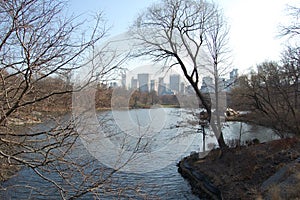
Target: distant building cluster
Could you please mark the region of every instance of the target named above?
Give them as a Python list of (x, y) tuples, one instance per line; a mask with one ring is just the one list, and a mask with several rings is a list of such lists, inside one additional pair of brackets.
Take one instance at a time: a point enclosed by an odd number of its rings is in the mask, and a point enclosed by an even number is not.
[(137, 78), (133, 77), (131, 79), (130, 89), (137, 89), (141, 92), (152, 92), (154, 91), (158, 93), (158, 95), (172, 95), (182, 93), (184, 93), (184, 88), (185, 84), (180, 80), (180, 75), (176, 74), (173, 74), (169, 76), (169, 84), (165, 83), (164, 81), (164, 77), (159, 77), (158, 80), (154, 79), (150, 79), (150, 74), (146, 73), (140, 73), (142, 74), (137, 74)]
[[(219, 80), (218, 87), (219, 85), (218, 91), (230, 92), (232, 88), (236, 85), (236, 83), (238, 76), (238, 69), (233, 69), (230, 73), (230, 75), (229, 79), (221, 78), (219, 78)], [(213, 93), (215, 88), (215, 86), (213, 78), (209, 76), (205, 76), (207, 77), (203, 77), (200, 91), (203, 93)]]
[[(121, 87), (135, 90), (139, 90), (141, 92), (151, 92), (155, 91), (159, 96), (166, 95), (189, 94), (195, 94), (194, 90), (191, 85), (185, 83), (179, 74), (172, 74), (166, 77), (160, 77), (157, 79), (151, 79), (150, 73), (140, 73), (135, 76), (131, 77), (130, 83), (127, 84), (126, 79), (126, 73), (121, 73)], [(238, 75), (238, 69), (233, 69), (230, 73), (229, 79), (219, 78), (219, 91), (223, 91), (228, 92), (235, 86)], [(214, 82), (213, 78), (209, 76), (202, 77), (202, 82), (200, 91), (204, 93), (210, 93), (214, 92)], [(109, 83), (110, 87), (118, 87), (116, 82)], [(165, 79), (169, 79), (168, 83), (165, 82)]]

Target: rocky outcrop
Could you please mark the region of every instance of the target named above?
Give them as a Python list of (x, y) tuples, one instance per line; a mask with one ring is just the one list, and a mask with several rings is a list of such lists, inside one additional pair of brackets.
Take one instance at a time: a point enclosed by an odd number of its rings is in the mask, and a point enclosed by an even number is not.
[(292, 162), (286, 165), (280, 169), (273, 175), (262, 184), (260, 189), (261, 189), (263, 199), (269, 200), (274, 199), (296, 199), (300, 198), (300, 157), (293, 162)]
[(201, 155), (194, 153), (183, 159), (179, 164), (179, 171), (189, 182), (192, 187), (192, 191), (202, 199), (275, 199), (300, 199), (300, 141), (297, 137), (271, 141), (266, 143), (247, 146), (241, 146), (237, 148), (230, 148), (222, 152), (221, 157), (218, 149), (211, 150), (207, 155)]
[(178, 167), (178, 171), (182, 176), (188, 180), (192, 188), (192, 192), (196, 195), (201, 199), (210, 199), (219, 200), (223, 199), (221, 191), (215, 186), (212, 183), (205, 174), (202, 173), (193, 169), (189, 164), (187, 158), (185, 158), (179, 162)]

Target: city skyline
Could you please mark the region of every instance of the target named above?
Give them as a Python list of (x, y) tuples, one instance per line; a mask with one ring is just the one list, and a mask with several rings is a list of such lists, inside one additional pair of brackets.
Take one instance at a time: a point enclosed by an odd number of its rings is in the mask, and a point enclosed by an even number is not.
[[(109, 86), (116, 87), (122, 87), (126, 89), (131, 89), (135, 90), (137, 89), (142, 92), (149, 92), (156, 91), (158, 95), (173, 94), (189, 94), (193, 93), (193, 90), (183, 76), (177, 73), (170, 73), (163, 76), (159, 76), (158, 74), (154, 74), (143, 72), (145, 73), (137, 73), (133, 75), (131, 72), (129, 78), (125, 70), (121, 75), (120, 85), (115, 82)], [(238, 69), (234, 68), (229, 73), (229, 78), (220, 78), (219, 80), (220, 90), (225, 91), (230, 91), (235, 82), (238, 77)], [(213, 78), (210, 76), (204, 76), (199, 83), (201, 83), (200, 90), (204, 93), (209, 93), (213, 92)], [(130, 81), (127, 80), (130, 79)]]
[(178, 74), (171, 74), (167, 76), (162, 77), (156, 76), (154, 78), (150, 78), (150, 73), (140, 73), (135, 76), (131, 76), (131, 80), (129, 85), (129, 83), (125, 83), (124, 78), (124, 76), (122, 76), (122, 87), (124, 87), (127, 89), (139, 89), (139, 91), (144, 92), (148, 92), (155, 91), (159, 93), (157, 94), (163, 95), (164, 93), (169, 94), (174, 93), (172, 94), (176, 94), (180, 92), (180, 88), (182, 84), (187, 85), (182, 81), (180, 81), (180, 75)]

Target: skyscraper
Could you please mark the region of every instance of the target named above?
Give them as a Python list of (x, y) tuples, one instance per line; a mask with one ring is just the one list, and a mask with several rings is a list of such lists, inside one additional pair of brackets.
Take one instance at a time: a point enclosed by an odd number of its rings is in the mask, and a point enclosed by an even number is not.
[(145, 73), (141, 74), (138, 74), (138, 76), (139, 90), (142, 92), (149, 92), (149, 74)]
[(150, 80), (150, 92), (155, 91), (155, 80)]
[(177, 94), (179, 93), (180, 81), (180, 75), (176, 74), (172, 74), (174, 75), (170, 75), (170, 88), (173, 92)]
[(213, 79), (211, 77), (207, 76), (205, 77), (203, 77), (202, 81), (202, 85), (200, 91), (204, 93), (211, 93), (213, 90), (213, 84), (214, 86), (213, 81)]
[(138, 87), (138, 81), (136, 78), (135, 80), (133, 76), (131, 80), (131, 89), (137, 89)]
[(163, 95), (165, 93), (166, 89), (165, 83), (164, 82), (164, 78), (162, 77), (159, 78), (158, 91), (158, 95)]
[(121, 76), (121, 82), (122, 88), (126, 88), (126, 73), (122, 73)]
[(232, 80), (237, 78), (238, 76), (238, 69), (233, 69), (230, 73), (230, 79)]
[(225, 85), (226, 85), (225, 89), (229, 92), (234, 86), (236, 86), (237, 81), (238, 77), (238, 69), (234, 69), (230, 72), (230, 76), (229, 80), (226, 81)]
[(185, 94), (185, 84), (186, 83), (182, 82), (180, 84), (180, 94)]

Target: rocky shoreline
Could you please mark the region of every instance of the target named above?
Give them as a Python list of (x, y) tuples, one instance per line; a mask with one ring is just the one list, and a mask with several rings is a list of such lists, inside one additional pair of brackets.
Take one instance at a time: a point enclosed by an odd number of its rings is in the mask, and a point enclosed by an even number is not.
[(229, 149), (221, 154), (218, 149), (212, 151), (202, 159), (195, 153), (181, 160), (178, 164), (178, 170), (184, 178), (188, 180), (192, 188), (192, 192), (201, 199), (275, 199), (300, 199), (300, 140), (296, 138), (277, 140), (266, 143)]
[[(218, 200), (223, 199), (221, 191), (211, 182), (205, 174), (199, 171), (194, 170), (189, 164), (188, 161), (189, 157), (186, 157), (178, 163), (178, 171), (184, 178), (188, 180), (191, 186), (192, 190), (192, 192), (200, 198), (203, 199), (213, 199)], [(196, 155), (192, 155), (190, 156), (194, 156)]]

